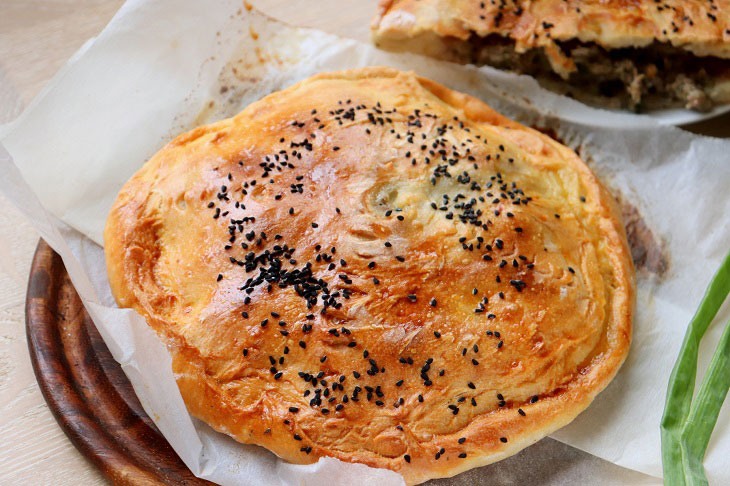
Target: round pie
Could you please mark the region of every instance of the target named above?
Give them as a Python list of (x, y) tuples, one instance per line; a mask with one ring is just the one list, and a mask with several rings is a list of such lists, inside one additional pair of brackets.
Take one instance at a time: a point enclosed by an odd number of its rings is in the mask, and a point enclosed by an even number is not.
[(111, 211), (105, 231), (105, 247), (110, 285), (120, 306), (135, 308), (168, 345), (181, 394), (191, 414), (241, 442), (262, 445), (290, 463), (313, 463), (322, 455), (399, 472), (409, 484), (451, 475), (508, 457), (574, 419), (614, 377), (629, 350), (634, 296), (633, 268), (625, 236), (613, 199), (574, 151), (541, 133), (507, 119), (478, 100), (412, 74), (388, 68), (372, 67), (317, 75), (252, 104), (234, 117), (179, 135), (151, 158), (123, 187)]

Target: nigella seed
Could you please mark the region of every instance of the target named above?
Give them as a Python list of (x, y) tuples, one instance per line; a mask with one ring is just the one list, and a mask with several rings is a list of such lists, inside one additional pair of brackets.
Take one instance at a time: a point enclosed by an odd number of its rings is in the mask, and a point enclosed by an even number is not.
[(465, 453), (460, 453), (458, 457), (461, 458), (466, 458), (467, 456), (467, 454)]
[(505, 437), (501, 437), (500, 440), (503, 443), (507, 443), (508, 441), (509, 440)]
[(459, 437), (458, 442), (459, 444), (463, 444), (466, 440), (466, 438), (464, 437), (460, 438)]
[(405, 456), (404, 454), (404, 460), (408, 463), (412, 462), (411, 461), (411, 459), (410, 455), (406, 454)]

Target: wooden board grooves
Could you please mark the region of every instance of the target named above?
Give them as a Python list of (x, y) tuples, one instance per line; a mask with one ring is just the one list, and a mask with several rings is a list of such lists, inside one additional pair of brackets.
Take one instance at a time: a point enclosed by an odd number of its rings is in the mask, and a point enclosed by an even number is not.
[(59, 424), (75, 446), (114, 484), (127, 485), (209, 485), (213, 483), (196, 478), (178, 457), (144, 411), (120, 366), (113, 358), (84, 308), (68, 276), (60, 257), (42, 239), (38, 244), (32, 265), (26, 300), (26, 329), (29, 350), (34, 371), (44, 397)]

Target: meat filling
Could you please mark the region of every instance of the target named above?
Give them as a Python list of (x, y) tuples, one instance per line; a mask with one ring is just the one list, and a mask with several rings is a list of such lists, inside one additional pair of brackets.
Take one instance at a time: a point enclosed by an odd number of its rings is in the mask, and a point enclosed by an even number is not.
[(548, 59), (541, 48), (517, 54), (514, 49), (514, 42), (498, 35), (491, 35), (484, 38), (473, 35), (468, 43), (469, 61), (475, 64), (492, 66), (534, 76), (546, 87), (587, 102), (617, 108), (627, 108), (636, 111), (682, 106), (693, 110), (704, 111), (710, 110), (716, 102), (709, 92), (718, 79), (730, 79), (730, 60), (713, 57), (701, 57), (667, 44), (656, 42), (644, 48), (627, 48), (607, 50), (595, 44), (573, 41), (558, 43), (564, 54), (575, 62), (576, 68), (567, 79), (563, 79), (553, 71)]

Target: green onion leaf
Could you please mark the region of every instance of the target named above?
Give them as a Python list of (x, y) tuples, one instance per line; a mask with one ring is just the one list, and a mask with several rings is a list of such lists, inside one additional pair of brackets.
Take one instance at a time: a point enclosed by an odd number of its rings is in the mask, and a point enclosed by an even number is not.
[(685, 481), (687, 485), (709, 485), (702, 464), (708, 444), (722, 406), (730, 387), (730, 322), (728, 322), (718, 345), (713, 355), (709, 368), (695, 397), (687, 419), (681, 431), (681, 440), (682, 458), (685, 475)]
[(665, 483), (680, 486), (686, 485), (682, 456), (681, 440), (682, 429), (689, 413), (694, 391), (699, 342), (730, 291), (730, 252), (725, 258), (706, 291), (698, 309), (690, 323), (683, 341), (678, 358), (670, 376), (664, 412), (661, 423), (662, 457)]

